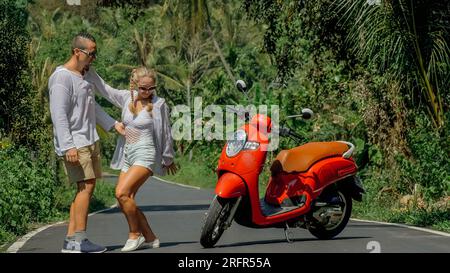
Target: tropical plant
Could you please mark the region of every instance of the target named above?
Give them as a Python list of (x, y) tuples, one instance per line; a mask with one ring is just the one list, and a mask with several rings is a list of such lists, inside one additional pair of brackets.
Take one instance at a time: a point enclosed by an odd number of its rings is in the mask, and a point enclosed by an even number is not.
[(406, 96), (411, 91), (419, 91), (427, 104), (430, 117), (436, 127), (441, 127), (444, 123), (444, 100), (450, 89), (450, 51), (449, 47), (450, 41), (450, 3), (446, 1), (401, 0), (397, 1), (379, 1), (372, 5), (367, 1), (339, 0), (335, 2), (337, 12), (342, 15), (342, 23), (348, 30), (347, 41), (352, 48), (352, 52), (364, 62), (380, 71), (388, 80), (390, 79), (400, 84)]

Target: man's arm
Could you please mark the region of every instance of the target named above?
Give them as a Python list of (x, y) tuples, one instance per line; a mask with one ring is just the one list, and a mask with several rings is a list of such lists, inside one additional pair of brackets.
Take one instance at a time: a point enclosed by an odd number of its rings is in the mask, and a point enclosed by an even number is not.
[(96, 123), (102, 127), (105, 131), (110, 131), (113, 126), (115, 125), (116, 121), (115, 119), (114, 119), (106, 113), (100, 105), (96, 102), (95, 105)]
[(84, 78), (87, 81), (93, 84), (98, 92), (109, 101), (113, 104), (118, 107), (123, 108), (127, 100), (130, 95), (130, 91), (126, 90), (121, 90), (113, 88), (107, 84), (105, 82), (96, 72), (94, 68), (91, 67), (89, 71), (86, 74)]
[(63, 153), (71, 149), (76, 147), (73, 140), (69, 125), (68, 113), (70, 112), (70, 101), (71, 93), (69, 89), (64, 86), (60, 84), (55, 84), (51, 86), (49, 91), (50, 97), (50, 107), (51, 117), (56, 134), (56, 138), (60, 148)]

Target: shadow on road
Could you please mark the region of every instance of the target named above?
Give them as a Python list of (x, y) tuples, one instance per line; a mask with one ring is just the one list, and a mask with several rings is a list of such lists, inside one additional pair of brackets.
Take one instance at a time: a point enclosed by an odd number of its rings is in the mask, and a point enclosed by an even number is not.
[[(216, 248), (221, 248), (232, 247), (241, 246), (256, 245), (260, 245), (278, 243), (286, 243), (288, 242), (284, 239), (281, 239), (277, 240), (273, 240), (253, 241), (237, 243), (222, 245), (217, 245)], [(339, 237), (329, 240), (325, 240), (328, 241), (343, 240), (362, 239), (373, 238), (371, 237), (366, 237), (368, 236), (363, 237), (359, 236), (348, 236), (346, 237)], [(307, 238), (303, 239), (292, 239), (293, 243), (298, 242), (317, 241), (321, 241), (319, 239), (313, 238)]]
[[(187, 211), (202, 210), (206, 210), (209, 208), (209, 204), (201, 204), (199, 205), (156, 205), (142, 206), (138, 206), (141, 211), (146, 211), (144, 212), (153, 211)], [(116, 208), (102, 212), (103, 214), (121, 213), (120, 209), (116, 207)]]

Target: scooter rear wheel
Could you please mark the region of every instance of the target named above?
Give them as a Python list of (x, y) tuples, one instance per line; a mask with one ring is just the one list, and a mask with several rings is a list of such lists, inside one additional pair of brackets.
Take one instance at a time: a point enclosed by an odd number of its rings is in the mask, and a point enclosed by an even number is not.
[(212, 248), (218, 241), (226, 228), (226, 220), (228, 219), (232, 206), (234, 199), (224, 199), (220, 197), (216, 196), (211, 204), (207, 213), (205, 219), (202, 229), (200, 241), (201, 245), (205, 248)]
[(352, 199), (348, 193), (339, 189), (332, 194), (337, 196), (341, 199), (342, 203), (341, 207), (342, 215), (341, 219), (334, 225), (328, 226), (318, 223), (311, 225), (308, 229), (312, 235), (313, 235), (317, 238), (322, 240), (326, 240), (331, 239), (341, 233), (346, 226), (350, 218), (351, 213), (352, 209)]

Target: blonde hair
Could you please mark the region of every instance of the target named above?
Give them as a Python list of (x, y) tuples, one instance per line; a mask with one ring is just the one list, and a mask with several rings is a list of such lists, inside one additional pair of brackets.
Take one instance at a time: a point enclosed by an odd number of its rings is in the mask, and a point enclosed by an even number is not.
[[(152, 78), (154, 82), (156, 85), (156, 73), (155, 71), (151, 69), (147, 69), (147, 68), (143, 66), (133, 69), (132, 71), (130, 79), (130, 83), (131, 101), (129, 105), (129, 110), (135, 115), (137, 114), (135, 105), (134, 90), (138, 87), (138, 83), (141, 78), (146, 77)], [(154, 91), (150, 96), (149, 98), (149, 102), (146, 107), (146, 110), (151, 113), (153, 108), (152, 100), (154, 95)]]

